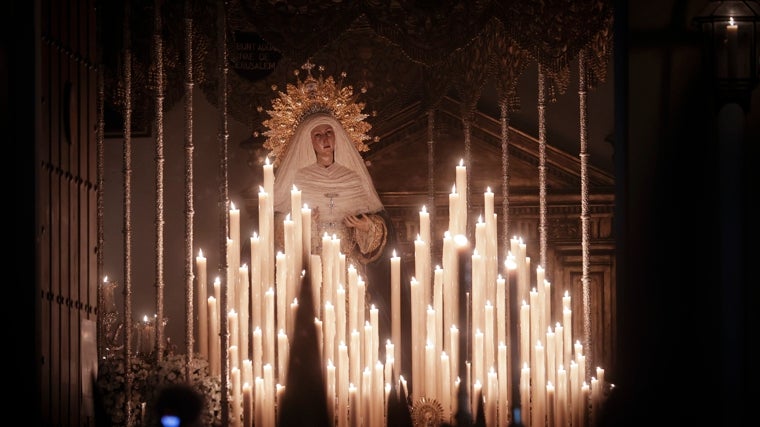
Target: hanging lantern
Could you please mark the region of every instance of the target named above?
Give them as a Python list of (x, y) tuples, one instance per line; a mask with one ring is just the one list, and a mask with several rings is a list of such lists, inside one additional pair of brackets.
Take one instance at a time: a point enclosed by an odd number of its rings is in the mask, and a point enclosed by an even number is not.
[(702, 38), (703, 57), (709, 75), (713, 77), (719, 104), (736, 102), (747, 111), (750, 103), (751, 93), (757, 84), (760, 77), (760, 57), (758, 49), (760, 33), (760, 1), (711, 1), (693, 21), (699, 26)]

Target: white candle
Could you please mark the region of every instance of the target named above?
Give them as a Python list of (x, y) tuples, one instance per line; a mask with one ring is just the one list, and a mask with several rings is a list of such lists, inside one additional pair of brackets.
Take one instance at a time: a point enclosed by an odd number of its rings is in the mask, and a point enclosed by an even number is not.
[(459, 217), (458, 222), (460, 229), (458, 234), (466, 234), (468, 195), (467, 169), (464, 165), (463, 159), (460, 159), (460, 163), (456, 168), (456, 185), (460, 198), (458, 202), (459, 214), (458, 212)]
[(565, 309), (563, 312), (563, 334), (564, 350), (563, 348), (564, 356), (564, 362), (567, 363), (572, 359), (572, 311), (569, 309)]
[(358, 396), (358, 392), (357, 387), (350, 383), (348, 390), (349, 394), (350, 418), (350, 426), (360, 426), (361, 424), (360, 412), (359, 408), (360, 404)]
[(252, 374), (253, 378), (255, 378), (263, 375), (263, 369), (262, 371), (263, 363), (262, 364), (263, 356), (263, 347), (262, 332), (261, 328), (257, 326), (254, 330), (253, 335), (253, 341), (252, 364)]
[(273, 194), (274, 176), (273, 169), (273, 165), (269, 161), (268, 157), (267, 157), (263, 166), (263, 185), (264, 191), (269, 194)]
[(357, 269), (351, 264), (347, 269), (347, 278), (349, 302), (348, 308), (349, 312), (348, 325), (348, 331), (358, 330), (361, 322), (360, 315), (363, 311), (363, 307), (360, 308)]
[(276, 319), (277, 325), (277, 330), (284, 329), (282, 330), (287, 330), (287, 320), (289, 316), (287, 316), (288, 294), (287, 271), (287, 256), (282, 252), (278, 252), (276, 255), (276, 304), (277, 302), (276, 311), (277, 315)]
[(443, 347), (444, 343), (444, 332), (443, 313), (444, 309), (443, 286), (443, 271), (440, 266), (436, 266), (434, 271), (433, 290), (433, 307), (435, 311), (435, 343), (436, 355), (440, 354), (444, 351)]
[(485, 402), (486, 408), (485, 412), (487, 425), (497, 425), (497, 404), (499, 401), (499, 395), (498, 391), (499, 383), (497, 375), (493, 367), (491, 367), (487, 375), (486, 399)]
[(244, 382), (242, 387), (243, 399), (243, 426), (252, 426), (254, 421), (253, 416), (253, 392), (252, 387), (250, 382)]
[(547, 425), (551, 426), (555, 425), (554, 422), (555, 404), (555, 387), (551, 381), (547, 381), (546, 388), (546, 417)]
[(303, 225), (302, 220), (303, 220), (301, 196), (301, 192), (294, 184), (291, 191), (291, 217), (294, 224), (293, 229), (294, 237), (293, 241), (294, 249), (292, 255), (294, 259), (293, 265), (296, 272), (296, 281), (300, 273), (303, 268), (303, 261), (304, 257), (303, 246)]
[(459, 218), (459, 210), (460, 196), (457, 192), (457, 188), (456, 185), (452, 187), (452, 191), (449, 195), (449, 232), (453, 235), (462, 234), (461, 226), (458, 222)]
[(265, 309), (263, 334), (264, 348), (264, 357), (263, 361), (264, 365), (274, 365), (275, 361), (275, 346), (274, 342), (275, 338), (275, 311), (274, 290), (270, 287), (265, 294)]
[[(228, 326), (229, 344), (228, 342), (229, 347), (235, 346), (239, 346), (239, 334), (238, 313), (233, 309), (229, 309), (227, 316)], [(230, 360), (231, 364), (230, 366), (239, 366), (239, 360)]]
[(219, 341), (219, 322), (216, 299), (213, 295), (207, 298), (207, 302), (209, 323), (208, 322), (209, 328), (208, 334), (209, 338), (209, 368), (211, 375), (219, 375), (221, 366), (220, 363), (220, 355), (221, 351)]
[(421, 288), (422, 292), (422, 301), (424, 305), (429, 304), (431, 295), (428, 269), (429, 263), (429, 252), (427, 249), (426, 242), (422, 240), (420, 235), (418, 233), (417, 238), (414, 242), (415, 277)]
[(348, 348), (344, 341), (339, 344), (339, 353), (337, 369), (337, 396), (338, 418), (338, 427), (346, 427), (348, 422), (348, 392), (349, 382), (348, 378), (349, 368), (349, 363)]
[(279, 402), (277, 400), (275, 396), (275, 391), (274, 370), (272, 364), (267, 364), (263, 367), (264, 373), (264, 403), (265, 413), (263, 425), (266, 426), (274, 426), (276, 421), (275, 413), (275, 409)]
[(738, 56), (738, 26), (735, 22), (733, 17), (730, 17), (729, 23), (726, 27), (726, 41), (727, 49), (726, 53), (727, 77), (732, 78), (737, 78), (737, 64), (740, 58)]
[(269, 194), (272, 193), (267, 193), (264, 187), (260, 187), (258, 195), (259, 228), (260, 244), (261, 278), (264, 288), (268, 288), (273, 283), (274, 271), (273, 265), (274, 259), (274, 251), (273, 229), (273, 218), (269, 221), (268, 213), (272, 204)]
[(497, 274), (496, 285), (496, 302), (495, 309), (496, 333), (496, 342), (507, 342), (507, 326), (511, 320), (507, 317), (506, 308), (507, 295), (506, 280), (499, 274)]
[(522, 421), (522, 425), (527, 426), (531, 425), (530, 386), (530, 369), (528, 363), (524, 363), (521, 372), (519, 389), (520, 387), (520, 400)]
[(379, 310), (372, 304), (369, 311), (370, 317), (370, 323), (372, 327), (371, 331), (372, 333), (371, 337), (372, 341), (371, 342), (372, 356), (370, 360), (371, 362), (379, 360), (379, 349), (380, 345), (379, 334)]
[[(450, 379), (457, 379), (459, 376), (459, 353), (460, 355), (459, 346), (459, 333), (458, 329), (454, 324), (449, 328), (451, 348), (450, 349)], [(451, 392), (456, 394), (456, 389)]]
[[(228, 237), (239, 244), (240, 238), (240, 210), (235, 206), (234, 202), (230, 202), (229, 219), (229, 235)], [(237, 254), (239, 257), (239, 250)]]
[(336, 369), (335, 365), (333, 364), (332, 360), (327, 360), (326, 375), (326, 391), (328, 419), (334, 419), (334, 410), (336, 403), (335, 397), (337, 388)]
[(496, 359), (496, 350), (495, 345), (496, 341), (494, 331), (494, 311), (493, 306), (490, 301), (486, 301), (484, 313), (484, 340), (485, 350), (484, 359), (484, 366), (487, 368), (494, 366)]
[(384, 393), (383, 370), (383, 363), (377, 360), (374, 365), (373, 386), (372, 400), (373, 404), (372, 417), (372, 424), (375, 425), (380, 426), (384, 424), (385, 416)]
[(390, 260), (391, 266), (391, 277), (392, 307), (391, 311), (392, 315), (392, 338), (394, 345), (394, 376), (393, 380), (397, 382), (399, 373), (401, 369), (401, 351), (402, 347), (401, 338), (401, 294), (400, 267), (400, 257), (398, 257), (394, 248), (393, 255)]
[(208, 360), (209, 352), (209, 346), (208, 335), (209, 331), (208, 320), (208, 311), (207, 302), (208, 298), (207, 283), (207, 260), (200, 249), (196, 261), (196, 274), (197, 272), (196, 284), (197, 292), (196, 299), (198, 318), (198, 350), (202, 357)]
[(336, 343), (345, 342), (347, 339), (347, 333), (346, 300), (345, 290), (343, 284), (339, 284), (335, 294), (337, 295), (335, 308), (336, 336), (335, 341)]
[(287, 370), (289, 355), (289, 346), (288, 335), (281, 329), (278, 334), (278, 371), (277, 375), (279, 382), (283, 383), (287, 383)]
[(435, 351), (435, 346), (429, 340), (425, 346), (424, 354), (425, 358), (424, 390), (423, 388), (421, 395), (432, 398), (437, 398), (437, 367)]
[(239, 267), (239, 291), (238, 295), (239, 301), (238, 324), (239, 328), (239, 347), (241, 364), (244, 359), (249, 359), (249, 354), (248, 350), (249, 344), (249, 303), (250, 299), (249, 292), (248, 266), (244, 264)]
[(519, 340), (520, 344), (520, 362), (523, 364), (530, 364), (530, 305), (523, 300), (520, 311), (520, 321), (519, 325), (520, 331), (520, 336)]
[(424, 309), (419, 306), (424, 303), (422, 290), (415, 277), (410, 278), (410, 299), (413, 305), (411, 308), (411, 363), (412, 383), (416, 390), (421, 390), (423, 386), (424, 372), (424, 349), (425, 337), (424, 332), (425, 322)]
[(556, 401), (554, 415), (556, 425), (564, 425), (568, 423), (567, 417), (568, 411), (569, 400), (567, 382), (567, 373), (563, 366), (559, 365), (557, 370), (556, 395)]
[(239, 283), (240, 249), (240, 212), (231, 201), (228, 216), (229, 223), (227, 253), (228, 265), (227, 274), (228, 280), (227, 284), (228, 290), (228, 300), (229, 308), (233, 308), (237, 311), (240, 312), (239, 287)]
[(556, 341), (555, 334), (549, 326), (546, 335), (546, 359), (547, 381), (552, 383), (556, 383), (556, 346), (555, 348)]
[(335, 346), (335, 312), (333, 304), (329, 301), (326, 301), (324, 308), (324, 321), (323, 325), (325, 330), (324, 337), (323, 360), (334, 360), (335, 358), (334, 350)]
[[(538, 294), (537, 290), (534, 288), (529, 292), (530, 310), (530, 315), (529, 319), (530, 325), (530, 343), (535, 343), (540, 337), (543, 332), (539, 327), (539, 317)], [(531, 345), (530, 363), (531, 367), (535, 367), (535, 352), (533, 346)]]
[(255, 377), (254, 384), (255, 388), (254, 399), (254, 425), (257, 426), (262, 425), (266, 425), (264, 421), (266, 404), (264, 386), (264, 381), (263, 376)]
[(250, 239), (250, 249), (251, 253), (250, 260), (250, 312), (251, 324), (253, 328), (262, 327), (262, 316), (263, 308), (262, 304), (263, 298), (263, 289), (261, 279), (261, 270), (260, 239), (257, 233), (254, 232)]
[(384, 382), (391, 383), (394, 381), (393, 374), (394, 357), (395, 352), (393, 343), (387, 339), (385, 349), (385, 369)]
[(484, 354), (484, 333), (480, 330), (476, 330), (474, 333), (472, 356), (472, 374), (474, 382), (485, 383), (485, 377)]
[(364, 346), (364, 352), (363, 354), (364, 358), (363, 365), (366, 369), (370, 369), (373, 365), (374, 360), (372, 356), (373, 352), (373, 343), (372, 336), (373, 334), (372, 329), (373, 327), (370, 321), (365, 321), (363, 338)]
[[(350, 335), (349, 350), (349, 383), (361, 385), (361, 343), (360, 345), (361, 336), (358, 330), (353, 330)], [(354, 410), (352, 406), (352, 411)]]
[(510, 390), (511, 386), (511, 381), (507, 355), (507, 346), (503, 341), (498, 344), (498, 359), (497, 366), (499, 382), (499, 401), (498, 408), (500, 423), (500, 425), (507, 425), (509, 410), (509, 406), (511, 402)]
[(546, 411), (546, 375), (545, 352), (541, 340), (536, 340), (535, 351), (535, 356), (534, 375), (535, 381), (532, 385), (531, 392), (532, 400), (534, 407), (535, 419), (540, 422), (545, 419)]
[(238, 346), (236, 345), (232, 345), (228, 347), (228, 354), (229, 366), (232, 368), (238, 368), (239, 370), (239, 365), (237, 361), (239, 360), (239, 353)]
[[(221, 278), (217, 276), (215, 279), (213, 286), (214, 295), (213, 295), (218, 306), (219, 303), (220, 305), (221, 299)], [(218, 316), (220, 312), (217, 310)], [(217, 320), (220, 321), (220, 319)]]
[(424, 205), (419, 213), (420, 229), (420, 235), (423, 241), (427, 242), (431, 242), (430, 214)]
[(231, 421), (231, 426), (241, 426), (242, 410), (241, 385), (240, 378), (240, 369), (237, 367), (232, 367), (230, 373), (232, 394), (230, 403), (232, 408)]
[[(564, 358), (564, 329), (560, 322), (556, 322), (554, 331), (555, 341), (555, 347), (556, 361), (555, 365), (559, 370), (559, 367), (564, 365), (566, 362)], [(559, 380), (555, 380), (555, 385), (559, 384)]]
[(311, 250), (311, 210), (308, 205), (304, 204), (301, 210), (301, 218), (302, 254), (303, 252), (302, 258), (304, 262), (308, 262), (310, 260)]
[(439, 389), (438, 393), (440, 401), (444, 411), (443, 418), (444, 423), (450, 423), (450, 414), (455, 413), (455, 408), (452, 408), (451, 402), (453, 401), (453, 389), (450, 375), (451, 371), (451, 365), (449, 357), (446, 352), (442, 352), (440, 358), (440, 380), (438, 384)]

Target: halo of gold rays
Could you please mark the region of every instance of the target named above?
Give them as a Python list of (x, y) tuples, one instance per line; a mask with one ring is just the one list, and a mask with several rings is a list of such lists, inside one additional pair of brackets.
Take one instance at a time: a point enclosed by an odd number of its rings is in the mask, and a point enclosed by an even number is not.
[(358, 94), (354, 94), (352, 85), (342, 86), (342, 80), (347, 74), (341, 72), (341, 82), (336, 82), (332, 76), (323, 77), (324, 68), (320, 65), (318, 78), (312, 75), (313, 64), (308, 62), (301, 67), (308, 75), (301, 81), (298, 70), (293, 71), (297, 80), (296, 84), (287, 84), (285, 92), (279, 91), (277, 96), (272, 102), (272, 109), (267, 111), (270, 117), (262, 122), (266, 129), (262, 134), (267, 137), (262, 146), (269, 150), (275, 167), (286, 152), (297, 127), (305, 117), (318, 112), (331, 114), (340, 122), (359, 152), (366, 152), (370, 147), (364, 142), (371, 138), (367, 135), (372, 126), (364, 120), (369, 116), (362, 112), (365, 104), (356, 100)]
[(411, 414), (414, 427), (438, 427), (442, 425), (444, 418), (444, 410), (440, 402), (432, 398), (422, 397), (413, 404)]

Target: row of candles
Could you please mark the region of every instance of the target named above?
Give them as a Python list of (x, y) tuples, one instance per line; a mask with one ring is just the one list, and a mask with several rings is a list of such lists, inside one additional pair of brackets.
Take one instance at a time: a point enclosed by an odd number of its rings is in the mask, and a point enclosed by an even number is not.
[[(465, 386), (470, 398), (470, 413), (475, 413), (482, 396), (487, 426), (506, 426), (513, 422), (514, 409), (518, 408), (523, 426), (581, 426), (593, 421), (603, 401), (604, 370), (598, 367), (589, 387), (585, 379), (585, 357), (581, 343), (572, 341), (572, 312), (567, 291), (562, 299), (561, 319), (552, 326), (552, 289), (541, 266), (535, 267), (536, 286), (530, 289), (531, 267), (525, 244), (517, 237), (511, 239), (509, 253), (502, 265), (497, 259), (496, 222), (493, 193), (488, 189), (484, 194), (484, 217), (476, 222), (474, 249), (464, 238), (467, 221), (466, 195), (455, 190), (467, 186), (465, 165), (456, 166), (456, 183), (449, 197), (449, 229), (443, 236), (442, 265), (432, 266), (430, 218), (425, 206), (420, 212), (420, 232), (414, 243), (414, 276), (409, 280), (411, 348), (402, 348), (400, 256), (391, 257), (391, 336), (380, 342), (377, 307), (365, 311), (366, 285), (353, 266), (347, 264), (336, 236), (322, 236), (322, 254), (311, 254), (311, 215), (296, 187), (291, 192), (291, 213), (284, 221), (285, 251), (274, 254), (273, 173), (271, 164), (264, 164), (264, 183), (259, 192), (259, 231), (250, 237), (250, 265), (240, 260), (240, 212), (233, 205), (229, 211), (228, 266), (228, 313), (220, 313), (221, 279), (217, 278), (209, 292), (206, 260), (201, 250), (196, 258), (197, 340), (199, 355), (208, 360), (211, 375), (221, 375), (220, 315), (227, 315), (230, 398), (233, 426), (275, 426), (277, 421), (276, 406), (285, 391), (290, 342), (296, 312), (301, 260), (307, 260), (312, 283), (316, 330), (321, 349), (329, 411), (338, 426), (384, 426), (390, 383), (409, 389), (402, 374), (411, 373), (411, 399), (436, 399), (443, 409), (443, 421), (449, 422), (458, 409), (457, 394)], [(411, 366), (401, 366), (401, 352), (411, 352)], [(385, 344), (385, 361), (380, 360), (380, 346)]]

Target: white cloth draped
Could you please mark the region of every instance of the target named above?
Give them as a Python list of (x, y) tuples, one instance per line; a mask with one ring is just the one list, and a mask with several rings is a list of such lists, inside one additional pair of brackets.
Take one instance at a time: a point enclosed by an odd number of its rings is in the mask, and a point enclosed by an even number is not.
[[(347, 211), (340, 218), (347, 214), (372, 213), (383, 210), (383, 206), (375, 189), (363, 159), (339, 121), (330, 115), (322, 113), (316, 113), (309, 116), (300, 123), (286, 152), (275, 172), (274, 195), (274, 211), (282, 213), (290, 212), (291, 208), (290, 192), (295, 184), (298, 189), (302, 191), (302, 200), (312, 208), (330, 199), (324, 194), (337, 193), (333, 201)], [(310, 134), (312, 128), (322, 124), (330, 124), (333, 128), (335, 136), (335, 164), (327, 169), (317, 165)], [(310, 184), (308, 179), (296, 179), (299, 174), (320, 180)], [(320, 215), (330, 215), (327, 209), (320, 208)], [(317, 173), (314, 168), (324, 168), (324, 174)], [(340, 212), (333, 208), (333, 213), (336, 217)], [(308, 195), (306, 186), (311, 187)], [(354, 204), (350, 209), (348, 203)]]

